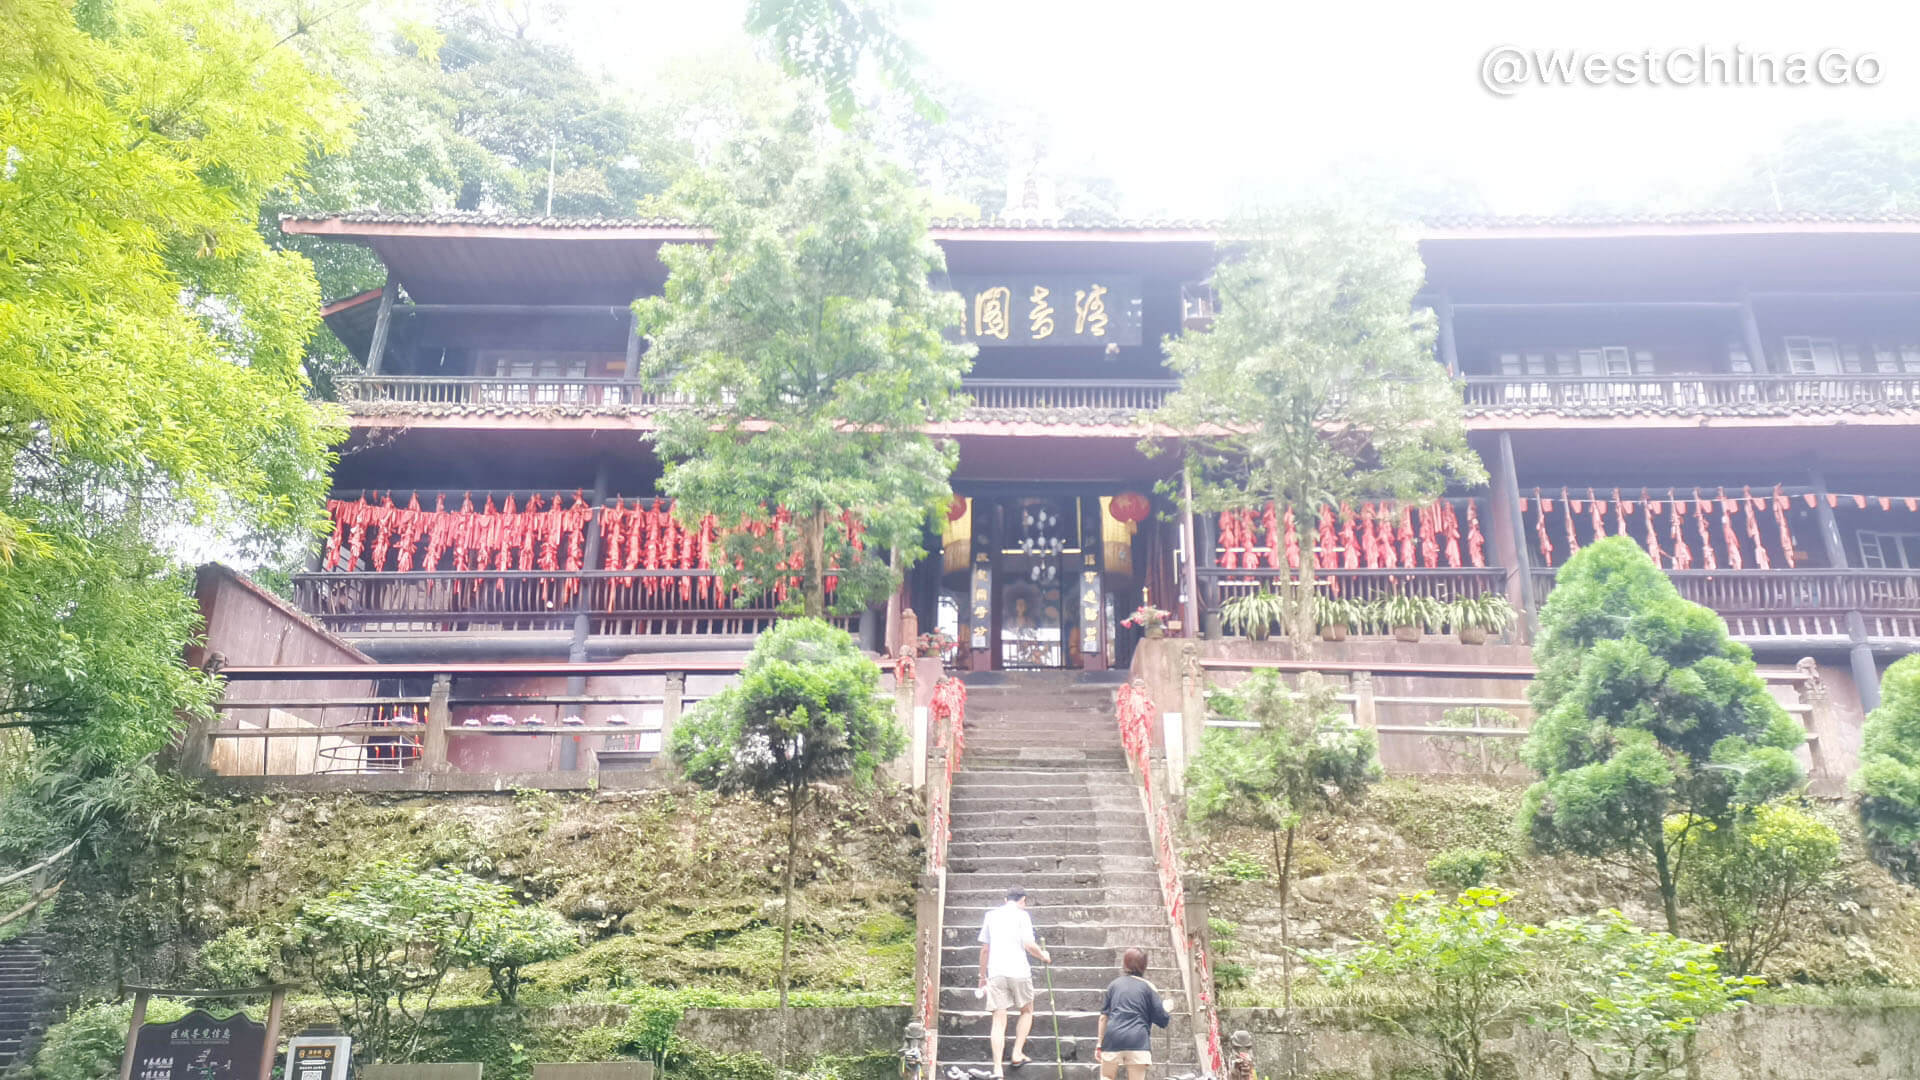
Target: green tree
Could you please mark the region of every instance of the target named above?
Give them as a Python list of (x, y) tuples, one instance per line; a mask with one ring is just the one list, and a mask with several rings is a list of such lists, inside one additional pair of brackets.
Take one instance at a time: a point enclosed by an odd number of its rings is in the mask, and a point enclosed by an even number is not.
[(921, 58), (900, 31), (894, 0), (748, 0), (746, 22), (748, 32), (769, 42), (783, 67), (791, 75), (819, 86), (836, 124), (848, 127), (857, 109), (855, 82), (865, 66), (876, 68), (885, 82), (913, 102), (917, 110), (932, 120), (943, 115), (938, 104), (922, 89), (917, 78)]
[(1733, 179), (1702, 202), (1707, 208), (1752, 210), (1764, 212), (1807, 211), (1880, 214), (1920, 209), (1920, 122), (1906, 120), (1878, 125), (1821, 120), (1788, 130), (1778, 145), (1747, 162)]
[[(1413, 307), (1425, 273), (1411, 238), (1376, 220), (1340, 210), (1288, 209), (1229, 229), (1228, 256), (1214, 273), (1219, 314), (1211, 330), (1167, 339), (1167, 363), (1182, 379), (1157, 420), (1182, 433), (1196, 509), (1207, 511), (1263, 506), (1292, 507), (1310, 537), (1317, 507), (1366, 495), (1420, 502), (1438, 496), (1449, 483), (1481, 484), (1486, 473), (1466, 443), (1457, 388), (1433, 358), (1434, 321), (1430, 312)], [(1306, 648), (1314, 632), (1312, 559), (1303, 557), (1300, 575), (1284, 589), (1290, 611), (1284, 627), (1298, 648)]]
[(259, 203), (313, 154), (342, 147), (353, 115), (334, 84), (312, 72), (292, 47), (304, 26), (276, 25), (233, 0), (137, 0), (73, 6), (49, 0), (0, 5), (0, 138), (5, 160), (0, 199), (0, 458), (0, 723), (28, 726), (39, 740), (46, 765), (82, 779), (110, 774), (166, 745), (180, 715), (205, 709), (213, 683), (180, 665), (196, 616), (162, 549), (190, 529), (298, 537), (319, 508), (337, 420), (308, 402), (301, 355), (316, 320), (317, 289), (306, 260), (265, 246), (254, 226)]
[(1534, 929), (1512, 921), (1505, 908), (1513, 896), (1495, 889), (1468, 889), (1449, 901), (1424, 892), (1399, 897), (1383, 920), (1381, 938), (1346, 954), (1317, 954), (1311, 959), (1330, 985), (1376, 987), (1393, 995), (1396, 1005), (1374, 1011), (1375, 1017), (1402, 1041), (1429, 1056), (1443, 1080), (1482, 1080), (1492, 1075), (1489, 1043), (1497, 1026), (1520, 1020), (1541, 994), (1542, 974), (1531, 947)]
[(781, 1065), (785, 1062), (793, 914), (793, 891), (801, 823), (814, 785), (849, 777), (858, 785), (870, 782), (879, 766), (900, 754), (906, 739), (892, 716), (892, 698), (880, 690), (879, 667), (857, 647), (850, 635), (816, 618), (786, 620), (761, 634), (742, 668), (740, 684), (704, 701), (673, 731), (671, 753), (689, 780), (702, 787), (726, 793), (746, 793), (764, 802), (784, 804), (787, 842), (782, 882), (781, 953), (779, 989)]
[(696, 407), (665, 414), (654, 441), (666, 465), (661, 485), (683, 520), (695, 525), (710, 513), (725, 527), (790, 514), (790, 529), (733, 529), (725, 536), (725, 574), (761, 593), (789, 576), (797, 581), (805, 615), (828, 614), (827, 577), (838, 576), (833, 610), (859, 611), (897, 588), (899, 566), (918, 559), (929, 514), (947, 498), (955, 451), (924, 434), (925, 424), (956, 415), (960, 377), (969, 369), (972, 348), (947, 341), (942, 331), (958, 319), (958, 299), (932, 289), (929, 276), (944, 269), (943, 257), (927, 237), (925, 209), (897, 171), (845, 138), (821, 140), (799, 123), (775, 137), (749, 140), (733, 147), (721, 171), (683, 184), (676, 193), (692, 215), (714, 227), (714, 244), (664, 246), (669, 275), (663, 295), (635, 303), (650, 344), (648, 367)]
[(1682, 1073), (1701, 1019), (1745, 1005), (1763, 979), (1723, 974), (1718, 963), (1718, 947), (1639, 928), (1616, 910), (1592, 920), (1576, 919), (1552, 923), (1538, 934), (1537, 948), (1546, 955), (1555, 1003), (1536, 1022), (1563, 1035), (1583, 1057), (1594, 1080), (1666, 1080)]
[(1216, 699), (1230, 717), (1258, 725), (1251, 729), (1209, 728), (1187, 772), (1189, 819), (1200, 825), (1242, 825), (1268, 833), (1278, 887), (1283, 969), (1283, 1000), (1290, 1008), (1292, 976), (1289, 903), (1296, 832), (1304, 821), (1357, 802), (1380, 773), (1373, 734), (1353, 724), (1329, 687), (1317, 682), (1298, 691), (1289, 688), (1273, 670), (1255, 672), (1230, 695)]
[(449, 971), (482, 959), (483, 930), (496, 926), (514, 906), (510, 889), (454, 870), (439, 868), (421, 870), (395, 863), (375, 862), (353, 873), (337, 890), (304, 903), (286, 931), (286, 947), (296, 969), (324, 994), (369, 1060), (409, 1060), (419, 1045), (421, 1025)]
[(1858, 812), (1873, 858), (1905, 881), (1920, 886), (1920, 654), (1896, 660), (1882, 676), (1882, 704), (1869, 714), (1864, 728), (1860, 767), (1851, 781), (1858, 797)]
[(515, 1004), (524, 967), (569, 955), (580, 948), (579, 935), (567, 918), (550, 909), (536, 905), (495, 908), (477, 924), (468, 952), (476, 965), (488, 968), (492, 993), (504, 1004)]
[(1669, 848), (1685, 845), (1684, 858), (1678, 860), (1678, 900), (1691, 911), (1704, 939), (1722, 943), (1726, 966), (1735, 975), (1757, 974), (1792, 931), (1795, 915), (1803, 902), (1827, 885), (1839, 865), (1840, 841), (1836, 831), (1801, 810), (1776, 802), (1753, 807), (1723, 826), (1671, 818), (1666, 824)]
[[(1736, 814), (1797, 788), (1804, 778), (1792, 751), (1805, 740), (1801, 729), (1768, 693), (1747, 648), (1729, 639), (1724, 622), (1710, 610), (1682, 599), (1671, 582), (1631, 539), (1617, 536), (1586, 547), (1563, 567), (1541, 615), (1542, 631), (1533, 652), (1540, 671), (1528, 693), (1537, 717), (1523, 750), (1529, 765), (1544, 778), (1527, 790), (1518, 819), (1519, 830), (1539, 849), (1618, 857), (1649, 872), (1659, 892), (1668, 932), (1678, 935), (1677, 867), (1691, 831), (1702, 824), (1728, 825)], [(1679, 814), (1687, 824), (1670, 837), (1665, 820)]]

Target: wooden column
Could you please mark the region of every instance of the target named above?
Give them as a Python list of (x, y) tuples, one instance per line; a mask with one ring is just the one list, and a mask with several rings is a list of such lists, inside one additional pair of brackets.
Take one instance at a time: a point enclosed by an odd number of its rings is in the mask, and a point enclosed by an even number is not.
[(1433, 309), (1435, 313), (1438, 327), (1438, 346), (1441, 360), (1450, 376), (1456, 376), (1460, 373), (1455, 336), (1454, 310), (1449, 296), (1443, 293), (1434, 304)]
[(424, 768), (429, 772), (445, 772), (448, 768), (448, 742), (450, 726), (450, 702), (451, 674), (436, 674), (432, 681), (426, 715), (426, 726), (423, 737), (421, 758)]
[(390, 333), (392, 310), (397, 294), (398, 283), (390, 271), (383, 285), (368, 355), (367, 374), (376, 376), (382, 374), (384, 369), (384, 356)]
[(628, 333), (626, 343), (624, 378), (630, 382), (638, 379), (640, 372), (641, 343), (639, 331), (637, 314), (630, 310)]
[(1528, 642), (1534, 641), (1538, 631), (1538, 604), (1535, 596), (1524, 523), (1520, 508), (1520, 499), (1516, 466), (1509, 433), (1501, 432), (1499, 436), (1499, 457), (1495, 480), (1506, 506), (1504, 526), (1508, 530), (1513, 552), (1513, 572), (1517, 577), (1523, 626)]
[(1743, 296), (1739, 309), (1743, 338), (1755, 373), (1766, 373), (1770, 371), (1771, 365), (1766, 353), (1764, 342), (1750, 296)]
[(265, 1050), (256, 1080), (271, 1080), (279, 1043), (280, 1030), (284, 1014), (287, 991), (286, 986), (277, 986), (271, 991), (267, 1018), (265, 1024)]
[[(601, 564), (603, 528), (602, 517), (609, 480), (609, 467), (603, 459), (597, 467), (594, 487), (590, 496), (592, 512), (587, 524), (582, 571), (583, 575), (598, 568)], [(591, 612), (596, 601), (587, 578), (583, 576), (569, 650), (569, 663), (584, 663), (588, 658)], [(578, 767), (579, 737), (562, 737), (559, 768), (570, 772)], [(567, 679), (565, 692), (569, 697), (585, 694), (586, 682), (585, 676), (572, 676)]]
[(1185, 626), (1184, 637), (1197, 638), (1200, 632), (1200, 622), (1197, 577), (1197, 537), (1192, 506), (1192, 493), (1190, 477), (1183, 466), (1182, 479), (1182, 512), (1180, 522), (1180, 547), (1185, 556), (1183, 571), (1183, 589), (1185, 596), (1183, 619)]
[[(1868, 638), (1863, 615), (1857, 610), (1849, 610), (1845, 615), (1849, 649), (1850, 669), (1860, 697), (1863, 710), (1870, 711), (1880, 705), (1879, 674)], [(1808, 471), (1815, 496), (1815, 509), (1823, 546), (1830, 566), (1836, 569), (1849, 569), (1849, 564), (1843, 538), (1831, 505), (1824, 473), (1815, 465)]]
[(135, 995), (129, 1028), (124, 1047), (119, 1073), (120, 1080), (131, 1080), (135, 1057), (137, 1038), (140, 1029), (144, 1022), (150, 993), (145, 990), (138, 990)]

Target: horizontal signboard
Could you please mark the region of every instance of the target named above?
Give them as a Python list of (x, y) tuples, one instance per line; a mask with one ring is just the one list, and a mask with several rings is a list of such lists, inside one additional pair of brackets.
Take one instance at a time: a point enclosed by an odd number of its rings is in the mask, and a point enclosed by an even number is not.
[(957, 275), (950, 282), (964, 302), (961, 338), (982, 347), (1026, 346), (1138, 346), (1142, 341), (1143, 286), (1140, 277), (1123, 275), (1056, 273), (1044, 275)]

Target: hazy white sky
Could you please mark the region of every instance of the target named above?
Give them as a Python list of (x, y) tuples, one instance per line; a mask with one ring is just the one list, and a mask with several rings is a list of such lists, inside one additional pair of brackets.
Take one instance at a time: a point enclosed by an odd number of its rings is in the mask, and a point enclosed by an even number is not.
[[(1503, 213), (1552, 211), (1578, 199), (1630, 198), (1668, 187), (1711, 188), (1796, 122), (1884, 121), (1920, 113), (1920, 3), (1847, 0), (1789, 3), (1706, 0), (1602, 0), (1585, 3), (1270, 3), (1203, 0), (921, 0), (906, 30), (932, 64), (1011, 108), (1034, 107), (1049, 117), (1059, 158), (1117, 178), (1133, 212), (1189, 216), (1219, 215), (1240, 187), (1324, 174), (1330, 163), (1362, 155), (1473, 180)], [(1877, 58), (1879, 83), (1872, 86), (1526, 86), (1503, 98), (1482, 87), (1482, 59), (1501, 46), (1636, 53), (1677, 48), (1815, 54), (1831, 49)], [(651, 0), (568, 0), (572, 41), (585, 57), (637, 82), (662, 58), (737, 41), (742, 0), (704, 0), (695, 6)]]

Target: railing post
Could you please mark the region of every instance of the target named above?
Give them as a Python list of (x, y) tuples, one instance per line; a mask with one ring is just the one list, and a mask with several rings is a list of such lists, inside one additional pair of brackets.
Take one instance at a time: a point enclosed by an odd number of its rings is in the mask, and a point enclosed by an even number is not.
[(1808, 656), (1797, 663), (1796, 670), (1802, 678), (1796, 685), (1800, 702), (1809, 708), (1805, 725), (1812, 776), (1823, 777), (1828, 776), (1828, 767), (1823, 752), (1824, 734), (1839, 731), (1838, 718), (1834, 712), (1831, 694), (1819, 672), (1817, 661)]
[(1377, 707), (1374, 698), (1373, 674), (1367, 671), (1357, 671), (1352, 673), (1350, 683), (1353, 699), (1353, 716), (1356, 726), (1365, 729), (1373, 729), (1378, 726)]
[(452, 675), (435, 674), (430, 690), (422, 748), (422, 763), (428, 772), (442, 772), (448, 769), (448, 741), (450, 726), (450, 702)]
[(666, 674), (663, 695), (661, 721), (661, 752), (655, 760), (663, 766), (671, 761), (669, 750), (673, 730), (681, 717), (686, 673), (682, 671), (671, 671)]

